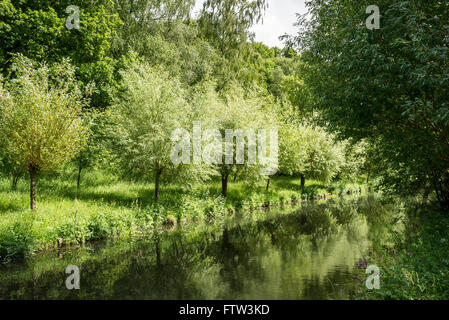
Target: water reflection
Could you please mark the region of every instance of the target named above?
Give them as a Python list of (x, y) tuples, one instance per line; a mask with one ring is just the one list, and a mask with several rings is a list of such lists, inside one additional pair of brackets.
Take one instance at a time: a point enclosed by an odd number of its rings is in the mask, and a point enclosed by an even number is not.
[[(389, 210), (376, 210), (382, 207), (371, 198), (340, 201), (331, 201), (321, 204), (308, 204), (298, 208), (287, 208), (244, 215), (238, 218), (229, 218), (154, 234), (146, 239), (134, 241), (121, 241), (98, 243), (77, 249), (66, 250), (60, 254), (48, 252), (23, 262), (0, 267), (0, 299), (6, 299), (323, 299), (346, 299), (358, 281), (354, 277), (355, 262), (366, 253), (372, 240), (369, 230), (375, 230), (378, 238), (382, 228), (376, 222), (385, 223), (385, 219), (367, 219), (368, 215), (386, 215)], [(70, 291), (65, 288), (65, 268), (71, 264), (79, 266), (81, 270), (81, 290)]]

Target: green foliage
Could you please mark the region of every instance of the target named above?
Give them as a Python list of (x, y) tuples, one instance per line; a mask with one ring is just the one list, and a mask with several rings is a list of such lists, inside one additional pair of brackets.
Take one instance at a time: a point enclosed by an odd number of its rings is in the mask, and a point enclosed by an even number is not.
[(80, 91), (73, 80), (74, 68), (66, 61), (62, 64), (55, 65), (50, 68), (45, 65), (41, 65), (36, 68), (31, 61), (19, 56), (14, 70), (18, 77), (14, 79), (9, 79), (0, 90), (0, 130), (1, 144), (11, 158), (24, 170), (31, 168), (39, 170), (47, 170), (52, 169), (65, 162), (77, 153), (83, 138), (83, 129), (79, 117), (81, 109), (85, 102)]
[[(308, 178), (318, 179), (325, 182), (329, 182), (341, 173), (344, 165), (348, 165), (344, 149), (345, 143), (339, 142), (334, 135), (328, 133), (322, 128), (303, 121), (291, 120), (289, 113), (282, 115), (285, 120), (281, 127), (280, 142), (280, 172), (283, 174), (297, 176), (301, 175)], [(357, 163), (352, 165), (357, 168)]]
[(248, 38), (250, 28), (262, 18), (265, 9), (267, 5), (265, 0), (206, 0), (203, 5), (203, 8), (199, 19), (203, 32), (219, 50), (223, 58), (230, 58), (235, 56), (235, 51), (240, 45), (245, 44)]
[[(60, 62), (68, 57), (77, 67), (77, 77), (86, 85), (94, 80), (97, 89), (92, 98), (92, 106), (105, 108), (110, 102), (108, 90), (115, 82), (114, 74), (117, 67), (116, 61), (110, 58), (111, 43), (120, 24), (120, 20), (117, 14), (108, 9), (111, 4), (109, 0), (83, 0), (76, 3), (66, 0), (57, 1), (37, 0), (33, 1), (0, 1), (0, 41), (2, 45), (0, 52), (0, 70), (5, 76), (9, 71), (14, 55), (21, 54), (35, 61), (49, 63)], [(66, 19), (70, 16), (66, 12), (66, 8), (71, 5), (77, 5), (80, 10), (80, 29), (69, 30), (66, 26)]]
[(127, 71), (123, 72), (122, 89), (111, 110), (111, 116), (115, 124), (110, 133), (113, 138), (117, 153), (123, 167), (132, 174), (139, 173), (144, 175), (153, 174), (156, 185), (156, 199), (158, 196), (159, 178), (181, 181), (188, 176), (191, 181), (200, 181), (208, 177), (207, 171), (200, 165), (176, 164), (171, 160), (171, 153), (173, 148), (172, 133), (178, 129), (190, 128), (194, 120), (194, 110), (186, 99), (187, 95), (180, 82), (175, 78), (171, 78), (168, 73), (159, 68), (153, 68), (145, 63), (132, 64)]
[(82, 116), (83, 118), (83, 127), (86, 131), (86, 139), (84, 144), (77, 155), (73, 160), (78, 170), (77, 184), (80, 183), (82, 171), (88, 168), (93, 168), (107, 164), (112, 164), (112, 157), (108, 148), (109, 137), (107, 136), (107, 127), (108, 125), (105, 113), (103, 113), (94, 110), (90, 111), (85, 111)]
[(194, 4), (194, 0), (154, 0), (150, 1), (146, 0), (112, 0), (113, 3), (110, 9), (114, 14), (119, 16), (122, 24), (117, 30), (117, 36), (113, 39), (112, 52), (115, 57), (119, 57), (125, 54), (130, 49), (144, 55), (147, 50), (152, 48), (146, 42), (147, 37), (171, 34), (173, 28), (180, 22), (187, 21), (190, 17), (190, 13)]
[[(298, 179), (281, 177), (272, 179), (270, 191), (266, 191), (264, 183), (259, 184), (252, 189), (248, 189), (246, 182), (230, 182), (229, 194), (225, 200), (221, 195), (221, 182), (212, 181), (205, 184), (196, 183), (189, 192), (178, 185), (166, 185), (157, 204), (153, 198), (154, 186), (144, 182), (137, 182), (131, 185), (125, 182), (117, 181), (115, 176), (103, 171), (86, 171), (83, 186), (77, 193), (75, 179), (71, 178), (73, 167), (55, 176), (48, 174), (40, 178), (40, 206), (31, 215), (24, 204), (28, 196), (27, 184), (19, 183), (17, 191), (11, 191), (7, 179), (0, 177), (0, 209), (2, 219), (0, 221), (0, 259), (13, 260), (29, 255), (33, 252), (53, 248), (57, 245), (58, 238), (62, 238), (63, 245), (75, 245), (94, 240), (117, 238), (139, 237), (163, 225), (168, 217), (183, 222), (208, 220), (232, 213), (259, 209), (263, 207), (272, 207), (301, 200), (301, 192)], [(327, 192), (324, 186), (317, 187), (317, 182), (310, 180), (303, 193), (319, 195)]]
[[(222, 97), (215, 97), (217, 103), (208, 106), (210, 114), (210, 121), (209, 128), (218, 130), (223, 138), (220, 143), (223, 151), (220, 163), (216, 166), (219, 175), (227, 181), (228, 177), (235, 176), (251, 185), (262, 179), (261, 169), (265, 169), (269, 171), (277, 165), (270, 148), (271, 144), (268, 138), (266, 139), (267, 153), (268, 158), (266, 163), (262, 163), (261, 158), (255, 159), (257, 163), (250, 163), (249, 158), (249, 152), (245, 152), (243, 164), (237, 163), (237, 140), (232, 149), (233, 155), (233, 164), (228, 164), (226, 153), (228, 143), (226, 141), (226, 130), (241, 130), (246, 133), (251, 132), (259, 137), (258, 130), (266, 130), (266, 135), (270, 135), (270, 130), (279, 128), (276, 117), (271, 110), (273, 103), (270, 99), (258, 94), (257, 88), (254, 88), (255, 93), (247, 93), (240, 87), (236, 85), (221, 93)], [(248, 135), (244, 135), (245, 150), (249, 150), (249, 143), (251, 142)]]
[(4, 229), (0, 229), (0, 262), (9, 262), (13, 260), (27, 257), (28, 255), (32, 253), (34, 246), (34, 237), (32, 233), (32, 222), (29, 218), (24, 221), (18, 221), (11, 225), (4, 227)]
[(413, 300), (443, 300), (448, 299), (448, 273), (449, 261), (447, 257), (448, 237), (448, 219), (444, 212), (434, 212), (435, 208), (424, 207), (419, 210), (423, 213), (414, 224), (410, 219), (414, 219), (414, 210), (416, 214), (416, 208), (408, 213), (408, 224), (410, 237), (403, 239), (399, 238), (395, 232), (389, 232), (387, 236), (391, 239), (392, 244), (388, 247), (378, 248), (371, 255), (375, 257), (376, 263), (381, 268), (381, 289), (370, 292), (359, 288), (353, 298), (358, 299)]
[(359, 1), (333, 0), (308, 2), (310, 19), (300, 18), (301, 31), (297, 43), (303, 49), (301, 56), (305, 63), (304, 78), (316, 101), (314, 105), (320, 110), (324, 121), (345, 137), (366, 138), (380, 141), (376, 146), (382, 160), (382, 182), (388, 189), (406, 193), (412, 193), (431, 187), (442, 206), (447, 209), (449, 203), (448, 178), (448, 163), (449, 146), (447, 138), (449, 128), (448, 121), (448, 53), (447, 46), (448, 4), (437, 0), (381, 1), (375, 3), (382, 9), (381, 30), (368, 30), (364, 22), (368, 16), (364, 12), (371, 1)]
[(218, 65), (218, 53), (209, 43), (200, 37), (199, 31), (195, 23), (187, 24), (178, 22), (173, 24), (169, 34), (161, 33), (147, 35), (142, 44), (143, 48), (134, 49), (154, 67), (162, 67), (169, 72), (172, 77), (177, 77), (184, 83), (191, 86), (213, 78)]

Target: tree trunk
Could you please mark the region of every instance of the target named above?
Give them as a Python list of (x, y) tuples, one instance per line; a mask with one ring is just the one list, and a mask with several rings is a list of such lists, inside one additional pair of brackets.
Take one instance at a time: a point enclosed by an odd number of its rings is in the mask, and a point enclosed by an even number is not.
[(227, 197), (228, 185), (228, 174), (223, 174), (222, 172), (222, 193), (223, 197)]
[(36, 208), (36, 198), (35, 200), (36, 192), (36, 178), (38, 170), (36, 168), (32, 167), (31, 166), (29, 170), (30, 178), (30, 208), (31, 210), (35, 210)]
[(266, 188), (267, 192), (269, 190), (270, 182), (270, 180), (272, 179), (268, 178)]
[(370, 180), (370, 176), (371, 172), (369, 171), (368, 171), (366, 180), (366, 184), (368, 185)]
[(12, 190), (16, 190), (17, 188), (18, 181), (20, 177), (20, 171), (16, 170), (17, 171), (14, 171), (12, 179)]
[(133, 181), (133, 177), (134, 169), (133, 167), (130, 171), (129, 184), (132, 185)]
[(159, 194), (160, 178), (162, 172), (161, 168), (160, 170), (157, 170), (155, 176), (155, 199), (157, 203), (159, 199)]
[(448, 211), (449, 209), (449, 176), (447, 173), (443, 173), (441, 177), (441, 178), (438, 179), (439, 184), (439, 200), (441, 207), (443, 211)]
[(423, 194), (423, 202), (427, 202), (429, 198), (429, 195), (431, 191), (431, 187), (430, 189), (429, 186), (425, 185), (424, 187)]
[(301, 175), (301, 190), (304, 190), (305, 186), (305, 176), (303, 175)]
[(77, 184), (77, 190), (81, 189), (80, 188), (80, 184), (81, 176), (82, 168), (80, 165), (78, 169)]

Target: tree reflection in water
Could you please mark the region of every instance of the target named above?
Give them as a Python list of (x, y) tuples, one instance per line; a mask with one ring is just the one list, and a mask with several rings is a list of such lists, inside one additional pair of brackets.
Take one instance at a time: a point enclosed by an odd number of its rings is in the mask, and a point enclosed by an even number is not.
[[(382, 241), (384, 227), (397, 215), (393, 206), (383, 205), (372, 197), (348, 200), (332, 200), (325, 203), (304, 204), (296, 208), (291, 207), (242, 215), (238, 217), (218, 219), (209, 222), (181, 226), (170, 231), (161, 232), (145, 239), (131, 241), (123, 240), (91, 244), (81, 248), (64, 250), (62, 260), (53, 252), (42, 253), (24, 262), (2, 266), (0, 270), (0, 298), (5, 299), (219, 299), (348, 299), (348, 294), (357, 284), (354, 274), (356, 261), (366, 253), (373, 241)], [(68, 291), (63, 284), (67, 275), (63, 272), (68, 264), (78, 265), (81, 271), (81, 290)]]

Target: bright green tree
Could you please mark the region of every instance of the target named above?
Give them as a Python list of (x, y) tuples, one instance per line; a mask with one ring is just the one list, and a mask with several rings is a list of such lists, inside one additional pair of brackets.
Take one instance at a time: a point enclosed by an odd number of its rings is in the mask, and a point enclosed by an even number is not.
[(77, 189), (79, 191), (82, 177), (82, 172), (86, 169), (93, 168), (111, 160), (109, 154), (109, 150), (107, 150), (107, 141), (110, 139), (107, 136), (107, 119), (104, 112), (98, 112), (94, 110), (89, 112), (84, 111), (82, 116), (83, 126), (86, 131), (86, 137), (85, 142), (78, 154), (73, 160), (77, 169)]
[[(277, 118), (273, 112), (272, 101), (262, 95), (258, 94), (256, 87), (253, 93), (247, 93), (241, 87), (234, 85), (220, 96), (216, 95), (215, 99), (216, 103), (210, 108), (212, 122), (211, 129), (217, 130), (217, 137), (222, 137), (218, 144), (221, 155), (216, 158), (216, 169), (221, 177), (222, 185), (222, 194), (225, 198), (228, 193), (228, 183), (231, 176), (237, 177), (250, 185), (277, 172), (278, 162), (278, 141), (271, 141), (271, 131), (275, 132), (273, 139), (279, 136)], [(266, 150), (262, 147), (259, 139), (264, 139)], [(237, 157), (243, 151), (241, 162)], [(258, 130), (265, 130), (264, 133)]]
[(146, 40), (147, 36), (153, 36), (160, 35), (164, 37), (169, 34), (178, 22), (184, 22), (189, 20), (191, 11), (194, 5), (194, 0), (112, 0), (113, 4), (111, 9), (113, 13), (118, 15), (123, 24), (117, 31), (117, 35), (113, 41), (112, 51), (116, 59), (131, 49), (143, 55), (147, 49)]
[(20, 168), (28, 172), (30, 176), (30, 206), (32, 210), (36, 208), (36, 177), (39, 172), (53, 169), (66, 162), (75, 156), (82, 145), (85, 131), (82, 126), (80, 115), (87, 102), (77, 84), (74, 77), (75, 69), (65, 60), (60, 64), (48, 65), (35, 63), (19, 55), (13, 67), (15, 78), (8, 79), (0, 89), (0, 144), (8, 156)]
[(280, 173), (287, 175), (301, 177), (301, 189), (305, 187), (306, 178), (311, 178), (323, 181), (328, 182), (338, 175), (345, 163), (344, 144), (336, 140), (334, 136), (329, 134), (322, 128), (307, 124), (293, 123), (285, 123), (281, 128), (280, 141)]
[(217, 60), (217, 69), (216, 71), (219, 89), (227, 88), (236, 79), (246, 82), (252, 78), (253, 69), (248, 70), (245, 60), (251, 55), (251, 49), (248, 44), (252, 36), (250, 29), (252, 26), (261, 20), (267, 6), (266, 0), (206, 0), (203, 5), (198, 21), (202, 35), (209, 41), (218, 52), (220, 59)]
[(115, 103), (112, 107), (112, 118), (116, 125), (111, 132), (114, 137), (115, 149), (123, 168), (130, 172), (146, 175), (151, 174), (155, 185), (155, 200), (159, 200), (159, 194), (161, 179), (180, 181), (190, 181), (206, 179), (208, 175), (203, 172), (195, 164), (173, 163), (171, 155), (174, 144), (172, 140), (173, 132), (178, 129), (185, 130), (192, 127), (194, 114), (190, 105), (186, 99), (187, 95), (178, 79), (172, 77), (164, 70), (150, 67), (147, 63), (135, 63), (122, 73), (123, 78), (120, 93), (116, 98)]

